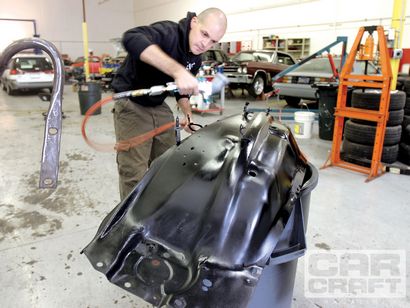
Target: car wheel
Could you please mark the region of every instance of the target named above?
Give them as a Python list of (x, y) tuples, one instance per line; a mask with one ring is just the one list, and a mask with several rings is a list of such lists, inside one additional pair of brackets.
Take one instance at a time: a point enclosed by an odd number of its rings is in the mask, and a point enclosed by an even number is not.
[[(400, 141), (405, 144), (410, 145), (410, 127), (409, 125), (403, 129), (401, 139)], [(410, 155), (410, 151), (408, 154)]]
[[(394, 126), (402, 124), (404, 117), (404, 110), (402, 109), (398, 110), (395, 110), (389, 111), (388, 120), (386, 124), (388, 126)], [(368, 121), (364, 120), (356, 119), (352, 119), (352, 122), (356, 122), (355, 123), (368, 125), (375, 126), (377, 125), (377, 122)]]
[(7, 85), (9, 86), (5, 86), (6, 88), (6, 93), (11, 96), (15, 94), (15, 91), (11, 89), (11, 86)]
[(259, 75), (257, 75), (254, 79), (251, 85), (249, 86), (248, 91), (251, 96), (255, 98), (260, 95), (264, 93), (265, 83), (265, 81), (263, 77)]
[[(356, 158), (364, 158), (370, 160), (372, 159), (373, 151), (373, 145), (365, 145), (357, 143), (352, 142), (345, 138), (342, 144), (342, 152), (346, 155)], [(399, 144), (388, 146), (383, 146), (381, 161), (387, 163), (392, 163), (396, 161), (398, 156), (399, 150)]]
[[(352, 96), (351, 103), (353, 107), (371, 110), (379, 110), (379, 106), (381, 97), (381, 91), (367, 90), (369, 91), (359, 89), (353, 91)], [(399, 110), (404, 108), (406, 101), (406, 96), (405, 92), (402, 91), (390, 92), (390, 100), (389, 111), (395, 110)]]
[(410, 116), (408, 115), (404, 115), (402, 125), (403, 129), (405, 129), (409, 124), (410, 126)]
[[(344, 132), (344, 136), (350, 141), (357, 143), (368, 145), (373, 145), (374, 143), (376, 132), (377, 127), (375, 126), (360, 124), (348, 120), (345, 125)], [(402, 132), (402, 128), (401, 124), (396, 126), (392, 126), (386, 127), (384, 139), (384, 145), (388, 146), (398, 144), (400, 140)]]
[(403, 142), (401, 144), (400, 142), (399, 155), (398, 160), (403, 163), (409, 165), (410, 165), (410, 145)]
[(406, 79), (404, 82), (404, 89), (408, 97), (410, 94), (410, 79)]
[(291, 97), (288, 96), (284, 97), (284, 98), (286, 102), (289, 106), (297, 108), (301, 100), (300, 98), (296, 97)]

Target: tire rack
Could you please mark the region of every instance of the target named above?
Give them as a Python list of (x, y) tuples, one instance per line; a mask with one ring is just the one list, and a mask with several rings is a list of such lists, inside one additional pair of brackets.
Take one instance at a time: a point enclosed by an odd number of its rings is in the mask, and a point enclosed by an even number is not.
[[(330, 166), (336, 166), (367, 174), (368, 174), (367, 182), (374, 178), (383, 174), (383, 167), (381, 163), (381, 157), (382, 153), (390, 100), (390, 85), (392, 77), (392, 71), (383, 26), (371, 26), (369, 27), (361, 27), (354, 42), (350, 53), (340, 75), (340, 79), (338, 91), (337, 105), (335, 111), (335, 123), (331, 153), (328, 159), (322, 168)], [(343, 135), (344, 117), (377, 122), (376, 132), (372, 156), (371, 167), (366, 167), (344, 161), (340, 158), (340, 151)], [(352, 75), (351, 73), (357, 54), (360, 50), (360, 45), (364, 32), (368, 31), (370, 36), (375, 30), (377, 31), (379, 56), (382, 74), (377, 76), (365, 75)], [(379, 110), (370, 110), (350, 107), (346, 107), (347, 90), (348, 86), (362, 88), (368, 88), (381, 89), (382, 93), (379, 108)]]

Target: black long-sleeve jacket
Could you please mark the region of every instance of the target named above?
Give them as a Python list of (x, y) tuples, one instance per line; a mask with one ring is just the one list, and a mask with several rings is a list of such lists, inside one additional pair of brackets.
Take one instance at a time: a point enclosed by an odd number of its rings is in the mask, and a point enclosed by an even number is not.
[[(177, 23), (170, 21), (163, 21), (154, 23), (148, 26), (142, 26), (131, 29), (125, 32), (123, 38), (123, 44), (128, 54), (123, 64), (118, 70), (112, 84), (115, 92), (120, 92), (151, 87), (155, 85), (165, 85), (166, 83), (174, 81), (172, 77), (165, 74), (154, 67), (145, 63), (140, 60), (140, 54), (149, 46), (155, 44), (159, 46), (164, 52), (181, 64), (194, 75), (196, 75), (201, 65), (201, 57), (190, 52), (189, 45), (189, 35), (191, 19), (195, 16), (195, 13), (188, 12), (187, 17), (181, 20)], [(157, 96), (146, 96), (130, 98), (134, 101), (145, 106), (153, 106), (161, 104), (167, 95), (167, 93)], [(181, 97), (178, 93), (174, 93), (177, 99)]]

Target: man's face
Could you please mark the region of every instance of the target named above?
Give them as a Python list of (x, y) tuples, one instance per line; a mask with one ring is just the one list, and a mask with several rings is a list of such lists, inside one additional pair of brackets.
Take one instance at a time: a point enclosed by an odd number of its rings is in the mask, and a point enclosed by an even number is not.
[(210, 48), (222, 38), (225, 32), (225, 27), (218, 22), (218, 19), (212, 16), (208, 16), (203, 22), (200, 22), (196, 16), (191, 19), (191, 29), (189, 35), (189, 42), (190, 50), (193, 54), (198, 55), (203, 53), (210, 49)]

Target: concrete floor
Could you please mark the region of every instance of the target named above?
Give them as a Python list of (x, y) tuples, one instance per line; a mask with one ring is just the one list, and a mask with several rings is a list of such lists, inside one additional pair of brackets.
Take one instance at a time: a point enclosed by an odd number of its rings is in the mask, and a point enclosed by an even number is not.
[[(44, 123), (41, 113), (47, 110), (48, 104), (42, 101), (34, 94), (23, 94), (11, 97), (0, 91), (0, 121), (2, 145), (0, 149), (0, 286), (0, 307), (37, 307), (41, 308), (72, 307), (150, 307), (150, 305), (110, 283), (92, 267), (81, 251), (94, 236), (100, 223), (105, 216), (119, 201), (116, 166), (114, 153), (101, 153), (87, 146), (80, 135), (81, 118), (77, 93), (73, 93), (70, 86), (65, 86), (63, 109), (67, 118), (63, 120), (63, 129), (60, 159), (59, 186), (54, 190), (38, 190), (40, 162)], [(311, 195), (309, 222), (307, 237), (309, 249), (317, 249), (324, 252), (339, 250), (403, 250), (406, 254), (406, 297), (394, 299), (387, 298), (369, 299), (329, 298), (306, 298), (304, 289), (306, 274), (304, 256), (299, 260), (292, 307), (410, 307), (410, 291), (408, 275), (410, 268), (410, 176), (389, 173), (366, 184), (365, 175), (334, 167), (320, 170), (318, 185)], [(332, 142), (318, 139), (316, 122), (312, 138), (297, 142), (310, 161), (318, 168), (326, 161)], [(102, 143), (112, 143), (114, 139), (111, 110), (109, 105), (103, 108), (102, 114), (92, 118), (89, 127), (91, 138)], [(256, 107), (265, 107), (267, 102), (256, 102), (239, 96), (226, 100), (226, 109), (223, 116), (241, 112), (245, 99), (249, 100)], [(203, 124), (210, 123), (220, 118), (219, 114), (214, 113), (195, 116), (195, 121)], [(283, 106), (283, 102), (273, 101), (276, 106)], [(170, 99), (170, 105), (174, 107), (174, 101)]]

